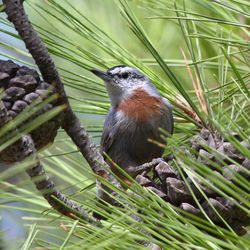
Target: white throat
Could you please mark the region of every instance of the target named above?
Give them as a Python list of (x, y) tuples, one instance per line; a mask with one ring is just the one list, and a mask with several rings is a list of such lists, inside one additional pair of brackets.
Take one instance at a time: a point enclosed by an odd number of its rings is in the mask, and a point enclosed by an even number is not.
[(127, 89), (121, 88), (112, 84), (113, 83), (106, 82), (106, 87), (110, 98), (111, 104), (114, 107), (118, 105), (124, 100), (125, 100), (134, 94), (134, 91), (137, 89), (142, 89), (146, 92), (151, 96), (160, 97), (160, 95), (156, 88), (152, 85), (146, 84), (146, 83), (140, 86), (132, 87), (131, 87)]

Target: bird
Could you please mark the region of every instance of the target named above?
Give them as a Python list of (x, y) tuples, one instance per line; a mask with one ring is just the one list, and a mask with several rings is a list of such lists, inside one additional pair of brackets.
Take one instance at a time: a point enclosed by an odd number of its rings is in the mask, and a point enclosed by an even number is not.
[(104, 123), (100, 149), (102, 153), (108, 155), (112, 160), (109, 164), (112, 171), (124, 182), (129, 186), (132, 182), (122, 174), (115, 165), (116, 164), (134, 179), (141, 172), (135, 171), (136, 167), (162, 156), (164, 149), (151, 141), (165, 142), (161, 136), (160, 127), (172, 135), (174, 126), (172, 110), (172, 106), (168, 100), (160, 95), (160, 93), (147, 76), (135, 68), (125, 65), (119, 65), (108, 69), (107, 71), (103, 71), (96, 69), (92, 69), (91, 72), (104, 81), (111, 105)]

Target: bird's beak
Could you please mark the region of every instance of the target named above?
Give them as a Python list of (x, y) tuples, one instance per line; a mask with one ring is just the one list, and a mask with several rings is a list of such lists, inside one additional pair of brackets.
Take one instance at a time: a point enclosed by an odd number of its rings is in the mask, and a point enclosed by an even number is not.
[(91, 72), (100, 78), (105, 81), (112, 81), (112, 77), (105, 72), (95, 69), (93, 69), (89, 71), (91, 71)]

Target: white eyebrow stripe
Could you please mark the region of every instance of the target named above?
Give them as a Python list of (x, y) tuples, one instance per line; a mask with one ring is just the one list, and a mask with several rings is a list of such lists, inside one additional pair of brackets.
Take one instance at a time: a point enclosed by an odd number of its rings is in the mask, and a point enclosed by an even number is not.
[(120, 74), (126, 72), (130, 72), (132, 68), (127, 66), (123, 67), (117, 67), (110, 71), (111, 74)]

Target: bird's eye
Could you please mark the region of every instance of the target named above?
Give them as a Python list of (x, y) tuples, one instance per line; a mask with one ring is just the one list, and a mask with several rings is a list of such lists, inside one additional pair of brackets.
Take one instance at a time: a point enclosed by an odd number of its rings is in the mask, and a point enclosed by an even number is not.
[(123, 79), (127, 79), (129, 75), (127, 72), (125, 72), (121, 74), (121, 76)]

